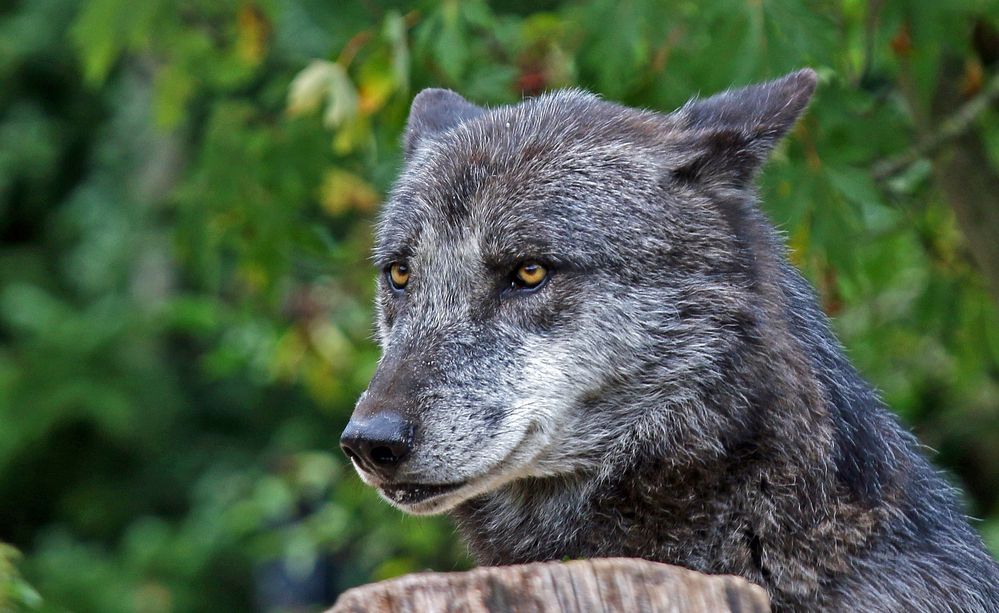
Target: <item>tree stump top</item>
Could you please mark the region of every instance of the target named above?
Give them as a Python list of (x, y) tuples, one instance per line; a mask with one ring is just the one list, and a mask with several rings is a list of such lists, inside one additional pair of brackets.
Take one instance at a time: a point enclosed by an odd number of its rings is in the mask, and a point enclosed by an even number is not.
[(638, 559), (610, 558), (496, 567), (484, 567), (465, 572), (447, 573), (432, 572), (412, 574), (398, 578), (353, 588), (343, 593), (329, 613), (413, 613), (452, 612), (456, 613), (547, 612), (615, 612), (660, 611), (674, 613), (764, 613), (770, 611), (769, 600), (763, 589), (739, 577), (723, 575), (708, 575), (687, 569)]

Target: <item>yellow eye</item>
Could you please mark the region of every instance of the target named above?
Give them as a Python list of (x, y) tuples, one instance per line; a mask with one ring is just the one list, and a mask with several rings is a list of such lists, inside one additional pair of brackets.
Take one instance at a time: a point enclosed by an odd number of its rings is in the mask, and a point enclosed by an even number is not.
[(405, 263), (395, 262), (390, 265), (388, 272), (388, 275), (391, 286), (395, 289), (400, 290), (405, 288), (408, 282), (410, 274), (408, 267)]
[(537, 287), (546, 279), (548, 272), (546, 268), (540, 264), (530, 261), (523, 264), (516, 270), (515, 277), (515, 283), (520, 287), (529, 289)]

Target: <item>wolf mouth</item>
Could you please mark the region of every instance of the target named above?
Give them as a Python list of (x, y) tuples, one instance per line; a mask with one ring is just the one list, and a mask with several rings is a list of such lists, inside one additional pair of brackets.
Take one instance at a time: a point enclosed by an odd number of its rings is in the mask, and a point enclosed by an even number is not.
[(525, 432), (519, 442), (504, 459), (492, 465), (489, 469), (463, 481), (443, 484), (409, 483), (386, 484), (377, 486), (384, 498), (411, 514), (424, 515), (439, 513), (448, 510), (463, 501), (486, 493), (493, 490), (507, 482), (529, 474), (524, 468), (533, 463), (538, 451), (528, 442), (538, 435), (536, 428), (531, 427)]
[(381, 487), (383, 494), (395, 502), (406, 505), (412, 505), (453, 492), (465, 486), (468, 482), (456, 482), (458, 483), (439, 484), (405, 483), (386, 485)]

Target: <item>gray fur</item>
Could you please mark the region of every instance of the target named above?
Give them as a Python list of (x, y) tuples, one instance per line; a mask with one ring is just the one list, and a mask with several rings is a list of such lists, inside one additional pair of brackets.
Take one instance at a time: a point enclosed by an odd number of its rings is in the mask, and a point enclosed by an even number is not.
[[(416, 97), (406, 137), (407, 164), (382, 213), (373, 258), (380, 269), (404, 260), (412, 271), (406, 290), (392, 291), (383, 275), (378, 284), (378, 334), (384, 356), (354, 419), (396, 410), (413, 424), (412, 450), (391, 477), (358, 471), (392, 503), (411, 513), (450, 513), (481, 564), (506, 564), (571, 557), (634, 556), (744, 577), (767, 588), (778, 611), (999, 611), (999, 570), (959, 510), (954, 493), (919, 453), (916, 444), (849, 364), (802, 276), (788, 263), (780, 237), (756, 206), (752, 177), (804, 109), (815, 87), (815, 74), (807, 69), (772, 82), (695, 101), (668, 115), (624, 108), (580, 91), (555, 92), (508, 107), (481, 110), (448, 91), (429, 90)], [(528, 259), (550, 267), (549, 281), (533, 293), (510, 288), (511, 271)], [(437, 484), (460, 484), (455, 490), (420, 499)]]

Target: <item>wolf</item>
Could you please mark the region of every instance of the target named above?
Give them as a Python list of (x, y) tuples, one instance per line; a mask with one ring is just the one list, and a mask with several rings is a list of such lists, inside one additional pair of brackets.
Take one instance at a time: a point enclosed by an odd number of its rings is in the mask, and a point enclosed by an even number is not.
[(478, 562), (489, 565), (608, 556), (640, 557), (712, 573), (738, 574), (766, 588), (776, 611), (999, 611), (999, 568), (961, 512), (955, 492), (921, 455), (917, 444), (849, 363), (809, 285), (789, 262), (780, 236), (759, 208), (753, 178), (806, 107), (816, 87), (816, 72), (805, 69), (776, 80), (691, 101), (669, 114), (627, 108), (578, 90), (558, 91), (499, 108), (480, 108), (450, 90), (428, 89), (414, 97), (404, 137), (404, 167), (380, 214), (372, 257), (378, 270), (377, 335), (383, 354), (368, 388), (359, 400), (340, 442), (362, 479), (396, 507), (413, 514), (449, 513)]

